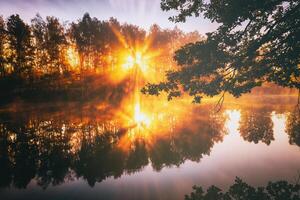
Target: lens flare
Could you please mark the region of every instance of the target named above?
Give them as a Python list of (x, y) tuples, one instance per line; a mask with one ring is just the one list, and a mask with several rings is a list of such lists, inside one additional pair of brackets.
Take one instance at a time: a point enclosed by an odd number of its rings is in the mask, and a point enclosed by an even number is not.
[(132, 55), (128, 55), (125, 59), (123, 66), (123, 69), (127, 70), (131, 69), (135, 67), (138, 67), (142, 72), (146, 72), (148, 68), (147, 56), (143, 56), (143, 55), (139, 50)]
[(133, 67), (135, 63), (135, 62), (134, 58), (130, 55), (126, 57), (125, 62), (123, 65), (123, 69), (128, 70), (132, 68), (133, 68)]

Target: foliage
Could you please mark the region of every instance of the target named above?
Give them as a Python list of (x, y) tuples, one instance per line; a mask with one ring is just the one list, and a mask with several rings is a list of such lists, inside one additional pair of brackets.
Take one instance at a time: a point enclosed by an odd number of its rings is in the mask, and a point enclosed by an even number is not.
[(45, 22), (38, 14), (32, 21), (31, 30), (36, 41), (36, 53), (35, 53), (37, 61), (36, 64), (38, 65), (35, 67), (43, 67), (46, 72), (50, 73), (57, 72), (62, 70), (63, 65), (61, 62), (61, 48), (67, 43), (66, 38), (64, 31), (64, 27), (62, 26), (57, 18), (48, 16)]
[(12, 51), (11, 52), (9, 57), (8, 58), (11, 64), (12, 64), (13, 70), (17, 75), (18, 76), (26, 76), (30, 75), (31, 71), (31, 66), (33, 61), (32, 57), (33, 53), (33, 49), (32, 40), (30, 32), (30, 27), (23, 22), (24, 21), (20, 19), (19, 15), (13, 15), (8, 18), (7, 23), (8, 43)]
[(181, 95), (187, 93), (194, 98), (194, 102), (199, 102), (203, 96), (213, 96), (226, 93), (226, 92), (238, 97), (244, 93), (250, 92), (253, 87), (260, 86), (266, 82), (272, 82), (282, 86), (293, 88), (300, 88), (299, 76), (300, 76), (300, 70), (299, 66), (300, 60), (300, 2), (293, 0), (272, 0), (268, 1), (254, 0), (223, 0), (225, 1), (213, 0), (208, 1), (200, 0), (195, 1), (189, 0), (162, 0), (161, 6), (164, 11), (174, 10), (178, 11), (179, 15), (169, 18), (173, 21), (178, 22), (184, 22), (188, 16), (198, 16), (202, 15), (213, 22), (220, 24), (217, 30), (206, 34), (206, 40), (188, 44), (184, 46), (175, 53), (174, 59), (181, 68), (177, 70), (168, 71), (166, 75), (167, 81), (156, 84), (148, 84), (141, 92), (153, 95), (158, 95), (163, 91), (169, 94), (168, 100)]
[(98, 19), (94, 18), (92, 19), (88, 13), (86, 13), (81, 20), (77, 23), (72, 23), (70, 33), (77, 47), (79, 53), (83, 54), (80, 58), (80, 67), (84, 69), (84, 64), (87, 59), (88, 64), (91, 62), (90, 57), (91, 53), (98, 52), (102, 46), (102, 40), (98, 40), (101, 36), (101, 32), (99, 27), (101, 22)]
[(2, 92), (0, 96), (2, 100), (18, 97), (19, 93), (27, 93), (27, 95), (33, 97), (37, 94), (45, 94), (44, 91), (55, 94), (54, 90), (61, 94), (66, 92), (67, 89), (74, 88), (71, 92), (78, 95), (78, 91), (86, 90), (87, 84), (91, 74), (103, 77), (120, 73), (120, 69), (124, 61), (124, 57), (135, 53), (136, 49), (145, 51), (158, 52), (162, 56), (154, 58), (156, 63), (174, 64), (169, 59), (176, 48), (191, 41), (195, 41), (201, 38), (199, 32), (185, 33), (178, 29), (162, 29), (157, 25), (153, 25), (155, 31), (146, 32), (145, 30), (137, 26), (130, 24), (120, 24), (116, 19), (112, 18), (108, 20), (100, 20), (92, 17), (86, 12), (82, 18), (69, 24), (65, 23), (61, 23), (59, 19), (53, 16), (48, 16), (44, 19), (38, 14), (32, 19), (30, 24), (25, 23), (18, 15), (12, 15), (6, 20), (0, 17), (0, 88)]
[(296, 200), (300, 199), (300, 186), (298, 183), (294, 184), (289, 183), (286, 181), (269, 182), (266, 187), (260, 187), (256, 188), (249, 185), (241, 179), (237, 177), (234, 184), (230, 186), (229, 190), (227, 192), (223, 193), (221, 189), (213, 185), (208, 188), (206, 192), (201, 188), (203, 187), (195, 186), (193, 188), (194, 191), (189, 195), (185, 195), (185, 200), (285, 200), (287, 199), (292, 200)]

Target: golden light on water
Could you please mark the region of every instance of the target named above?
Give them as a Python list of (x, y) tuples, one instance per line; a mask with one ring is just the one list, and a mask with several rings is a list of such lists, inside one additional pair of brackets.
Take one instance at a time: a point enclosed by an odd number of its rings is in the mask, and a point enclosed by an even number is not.
[[(159, 57), (162, 52), (159, 50), (154, 51), (150, 48), (152, 40), (152, 38), (148, 37), (142, 41), (135, 41), (134, 38), (130, 38), (126, 37), (116, 29), (112, 28), (114, 33), (120, 43), (122, 45), (110, 53), (112, 54), (107, 55), (106, 61), (109, 62), (110, 69), (105, 72), (109, 79), (113, 83), (122, 83), (124, 80), (128, 85), (126, 97), (122, 101), (120, 112), (118, 113), (122, 118), (123, 123), (131, 129), (136, 129), (132, 132), (140, 132), (140, 134), (145, 134), (158, 123), (154, 116), (162, 110), (157, 110), (154, 112), (152, 103), (149, 105), (152, 101), (140, 93), (140, 89), (145, 85), (146, 81), (150, 82), (161, 80), (164, 75), (156, 70), (156, 66), (162, 64), (157, 62), (156, 58)], [(65, 56), (68, 64), (74, 70), (80, 70), (80, 58), (75, 47), (71, 45), (66, 50)], [(156, 102), (155, 107), (163, 107), (158, 103)]]
[(141, 112), (140, 104), (138, 103), (136, 103), (134, 109), (134, 122), (136, 123), (137, 127), (147, 127), (147, 129), (150, 125), (151, 121), (150, 119), (145, 113)]
[(143, 109), (140, 103), (141, 101), (141, 97), (140, 90), (142, 86), (143, 88), (144, 75), (147, 75), (147, 78), (155, 76), (155, 72), (150, 69), (151, 60), (153, 59), (155, 54), (152, 55), (148, 49), (149, 41), (147, 41), (143, 44), (139, 44), (136, 46), (131, 46), (121, 34), (115, 31), (116, 36), (119, 38), (120, 42), (124, 45), (125, 51), (121, 51), (120, 56), (123, 61), (120, 65), (124, 74), (124, 69), (126, 74), (131, 77), (132, 84), (134, 87), (130, 95), (128, 95), (126, 102), (127, 106), (129, 102), (129, 106), (131, 115), (129, 121), (133, 123), (135, 129), (149, 129), (151, 122), (151, 118), (146, 113)]

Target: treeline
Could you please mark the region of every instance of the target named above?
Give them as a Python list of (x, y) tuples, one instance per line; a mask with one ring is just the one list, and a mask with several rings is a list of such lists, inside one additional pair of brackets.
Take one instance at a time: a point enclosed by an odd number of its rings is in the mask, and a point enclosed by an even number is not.
[(300, 199), (300, 191), (299, 176), (295, 178), (298, 180), (295, 183), (281, 180), (276, 182), (269, 181), (265, 187), (254, 187), (245, 182), (241, 178), (236, 177), (234, 184), (231, 185), (227, 191), (223, 191), (223, 190), (214, 185), (210, 186), (206, 191), (200, 186), (193, 186), (193, 192), (190, 193), (190, 195), (185, 195), (185, 200), (241, 200), (239, 199), (248, 200), (279, 200), (286, 200), (284, 199), (296, 200)]
[(50, 15), (44, 19), (38, 14), (32, 19), (30, 24), (25, 23), (18, 14), (12, 15), (5, 20), (0, 15), (0, 80), (1, 90), (7, 92), (16, 90), (16, 88), (36, 88), (36, 86), (50, 87), (59, 89), (63, 88), (69, 83), (74, 83), (75, 80), (84, 80), (87, 75), (97, 75), (109, 72), (115, 72), (122, 62), (122, 53), (126, 52), (130, 54), (139, 49), (155, 52), (159, 52), (159, 56), (155, 57), (155, 62), (160, 63), (159, 69), (163, 66), (169, 66), (172, 62), (172, 55), (175, 50), (186, 43), (197, 41), (202, 38), (198, 32), (185, 33), (177, 28), (172, 29), (162, 29), (157, 25), (153, 25), (148, 32), (137, 26), (130, 24), (122, 24), (112, 17), (108, 20), (101, 20), (91, 17), (87, 12), (82, 18), (75, 22), (69, 23), (61, 23), (59, 19)]

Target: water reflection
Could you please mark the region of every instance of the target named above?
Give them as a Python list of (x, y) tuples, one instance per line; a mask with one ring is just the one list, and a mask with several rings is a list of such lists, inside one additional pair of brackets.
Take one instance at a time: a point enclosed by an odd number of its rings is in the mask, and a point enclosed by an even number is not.
[(249, 142), (253, 142), (257, 144), (258, 142), (262, 142), (268, 145), (274, 140), (273, 129), (273, 122), (271, 118), (271, 110), (264, 108), (251, 108), (253, 109), (243, 110), (241, 114), (240, 125), (239, 129), (240, 133), (244, 140), (248, 141)]
[(286, 131), (289, 136), (289, 140), (290, 144), (295, 144), (299, 146), (300, 146), (300, 111), (298, 108), (288, 114), (286, 127)]
[[(210, 155), (211, 150), (216, 143), (221, 142), (231, 128), (236, 127), (244, 141), (257, 143), (261, 142), (270, 145), (274, 140), (272, 114), (272, 108), (238, 108), (234, 110), (230, 108), (219, 113), (213, 113), (210, 105), (201, 105), (188, 110), (188, 114), (179, 116), (173, 115), (165, 115), (162, 119), (161, 115), (153, 115), (152, 120), (156, 121), (150, 130), (145, 128), (124, 125), (117, 117), (105, 114), (99, 117), (89, 113), (90, 118), (81, 114), (77, 115), (63, 115), (55, 113), (41, 112), (37, 115), (28, 114), (8, 113), (2, 113), (0, 117), (0, 187), (7, 187), (26, 188), (31, 181), (35, 180), (38, 185), (45, 189), (50, 185), (58, 185), (81, 178), (93, 187), (97, 182), (101, 182), (109, 177), (117, 178), (124, 174), (132, 174), (142, 170), (150, 164), (155, 171), (159, 171), (166, 167), (179, 166), (187, 160), (200, 162), (204, 155)], [(300, 145), (299, 127), (300, 123), (299, 112), (294, 111), (287, 114), (286, 131), (289, 137), (290, 144)]]

